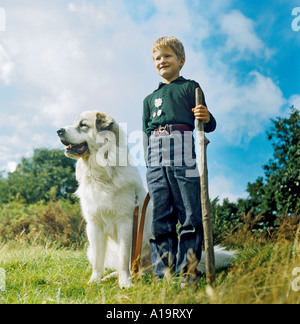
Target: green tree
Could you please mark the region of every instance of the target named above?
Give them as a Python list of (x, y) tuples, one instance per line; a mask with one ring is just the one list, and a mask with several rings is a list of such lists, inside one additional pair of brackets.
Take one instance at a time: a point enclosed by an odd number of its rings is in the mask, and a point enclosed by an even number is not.
[(248, 183), (247, 191), (249, 195), (247, 199), (240, 199), (235, 203), (231, 203), (228, 199), (224, 199), (222, 205), (218, 204), (218, 198), (211, 202), (211, 209), (215, 233), (219, 234), (222, 230), (240, 222), (243, 215), (252, 210), (254, 217), (262, 213), (264, 217), (259, 225), (263, 228), (275, 226), (277, 217), (283, 215), (286, 211), (291, 214), (300, 209), (299, 187), (300, 179), (299, 175), (300, 165), (300, 146), (299, 142), (300, 136), (300, 118), (299, 111), (292, 106), (289, 118), (278, 118), (272, 121), (272, 125), (270, 129), (267, 133), (268, 138), (272, 143), (274, 150), (272, 158), (263, 166), (265, 173), (265, 177), (260, 177), (253, 183)]
[(272, 143), (274, 150), (273, 156), (264, 167), (265, 173), (265, 179), (259, 177), (256, 182), (248, 185), (249, 198), (252, 202), (254, 208), (265, 214), (270, 220), (275, 217), (286, 212), (292, 213), (299, 209), (300, 205), (299, 192), (299, 186), (300, 180), (299, 176), (300, 164), (300, 147), (299, 143), (300, 133), (300, 118), (299, 111), (292, 106), (290, 118), (282, 118), (278, 117), (276, 120), (272, 120), (272, 126), (270, 130), (267, 134), (268, 138)]
[(41, 200), (48, 200), (50, 194), (55, 195), (57, 199), (69, 197), (71, 193), (74, 193), (77, 187), (77, 183), (75, 177), (75, 161), (65, 157), (63, 150), (54, 149), (52, 150), (46, 149), (36, 149), (32, 158), (23, 158), (21, 162), (17, 167), (16, 171), (12, 173), (9, 173), (7, 178), (0, 178), (0, 202), (8, 202), (16, 198), (23, 200), (27, 203), (34, 203)]
[(266, 179), (265, 194), (266, 199), (263, 203), (267, 209), (271, 210), (272, 212), (283, 213), (287, 210), (290, 214), (299, 209), (300, 205), (299, 192), (299, 184), (300, 180), (299, 176), (300, 164), (300, 146), (299, 142), (300, 136), (300, 118), (299, 111), (292, 106), (290, 118), (286, 119), (280, 118), (273, 120), (273, 126), (268, 134), (268, 138), (272, 143), (274, 150), (273, 158), (264, 166)]

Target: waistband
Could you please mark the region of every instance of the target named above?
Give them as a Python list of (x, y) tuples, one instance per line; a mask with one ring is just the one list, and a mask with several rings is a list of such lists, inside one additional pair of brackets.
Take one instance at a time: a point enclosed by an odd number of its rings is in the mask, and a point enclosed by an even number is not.
[(193, 132), (193, 128), (190, 127), (190, 126), (183, 124), (173, 124), (175, 125), (170, 125), (160, 126), (150, 134), (153, 136), (162, 136), (169, 135), (174, 132), (177, 132), (183, 134), (186, 132)]

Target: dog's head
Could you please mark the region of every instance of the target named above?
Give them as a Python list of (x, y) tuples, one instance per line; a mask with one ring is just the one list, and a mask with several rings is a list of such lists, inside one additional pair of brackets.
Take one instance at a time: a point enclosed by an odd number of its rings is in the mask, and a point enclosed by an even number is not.
[(65, 153), (68, 157), (76, 159), (83, 158), (88, 158), (90, 154), (96, 151), (99, 147), (99, 143), (97, 143), (97, 135), (98, 135), (105, 131), (116, 132), (115, 122), (113, 118), (107, 114), (94, 111), (88, 111), (83, 113), (76, 119), (75, 123), (71, 126), (64, 127), (57, 131), (59, 137), (61, 141), (66, 147)]

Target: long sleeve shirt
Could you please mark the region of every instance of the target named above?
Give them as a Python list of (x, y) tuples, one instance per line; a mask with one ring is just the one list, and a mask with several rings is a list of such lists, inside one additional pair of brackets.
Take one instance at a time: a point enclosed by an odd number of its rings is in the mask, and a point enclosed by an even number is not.
[[(196, 107), (195, 92), (196, 87), (202, 89), (197, 82), (180, 77), (169, 84), (160, 83), (158, 89), (144, 99), (143, 116), (143, 132), (149, 137), (154, 130), (161, 126), (179, 124), (183, 124), (188, 125), (191, 129), (195, 129), (195, 117), (192, 109)], [(210, 121), (204, 124), (204, 131), (208, 133), (213, 132), (216, 128), (216, 120), (210, 112)], [(207, 107), (204, 94), (202, 96), (202, 105)]]

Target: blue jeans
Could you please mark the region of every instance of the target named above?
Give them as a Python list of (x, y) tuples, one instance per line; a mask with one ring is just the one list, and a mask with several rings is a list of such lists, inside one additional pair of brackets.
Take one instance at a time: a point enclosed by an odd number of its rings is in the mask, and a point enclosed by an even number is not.
[[(151, 136), (148, 151), (148, 158), (147, 181), (149, 191), (153, 205), (153, 210), (152, 233), (154, 238), (150, 240), (150, 244), (152, 252), (152, 261), (154, 274), (162, 278), (168, 268), (177, 274), (186, 274), (193, 269), (195, 270), (201, 259), (203, 238), (202, 218), (200, 196), (200, 182), (199, 173), (197, 168), (194, 144), (192, 133), (189, 133), (190, 138), (187, 142), (183, 139), (186, 135), (179, 134), (176, 136), (169, 135), (158, 137)], [(178, 221), (181, 225), (178, 236), (176, 229)]]

